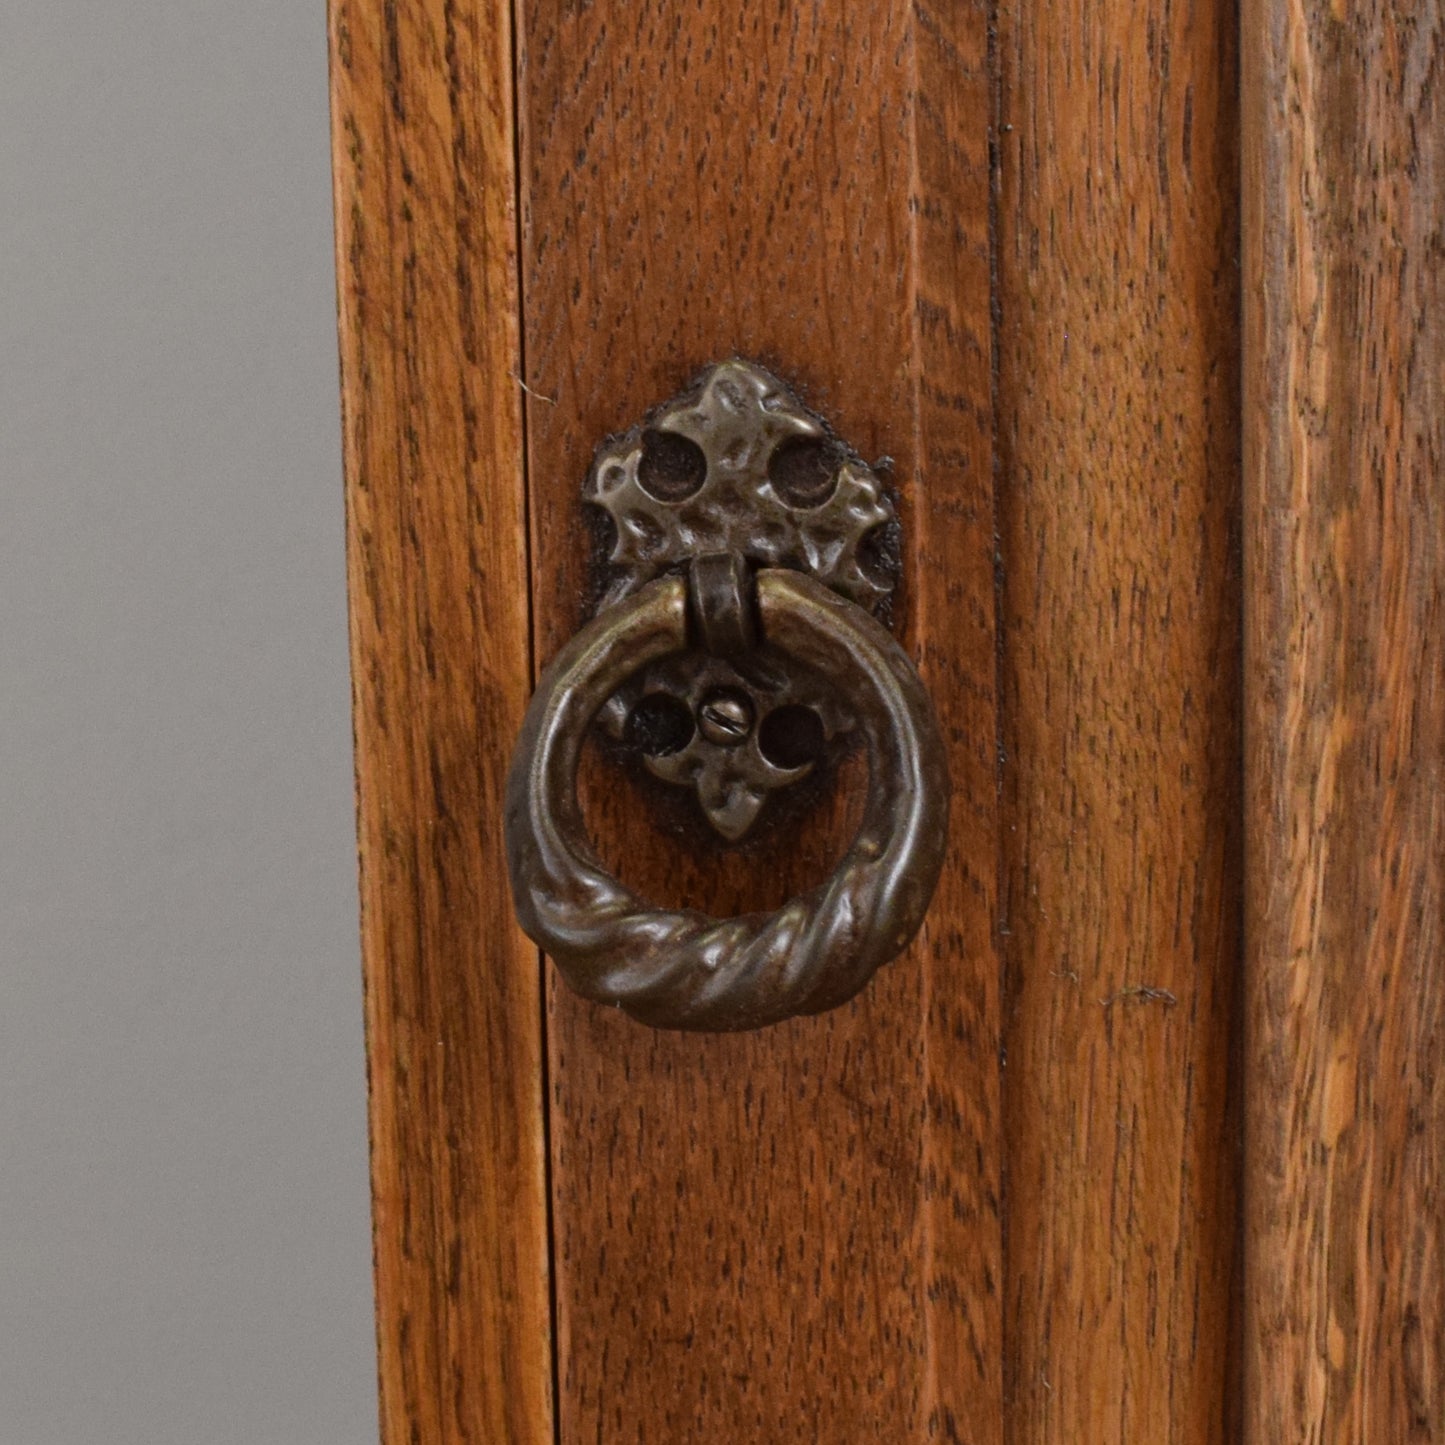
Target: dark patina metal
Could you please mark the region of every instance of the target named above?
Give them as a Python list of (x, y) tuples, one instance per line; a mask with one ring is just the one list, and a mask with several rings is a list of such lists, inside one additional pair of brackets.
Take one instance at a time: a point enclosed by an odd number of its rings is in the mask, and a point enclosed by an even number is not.
[[(694, 790), (702, 815), (724, 840), (737, 843), (762, 814), (770, 796), (809, 777), (823, 758), (854, 739), (858, 721), (844, 698), (759, 642), (755, 621), (744, 601), (748, 571), (763, 566), (804, 571), (876, 616), (888, 607), (895, 581), (891, 542), (898, 523), (891, 499), (877, 474), (780, 380), (754, 363), (735, 358), (712, 366), (685, 392), (652, 411), (642, 423), (598, 448), (583, 495), (607, 517), (612, 531), (598, 614), (662, 574), (685, 570), (690, 579), (690, 646), (686, 656), (628, 680), (601, 710), (600, 725), (655, 778)], [(640, 702), (666, 695), (688, 710), (692, 731), (686, 747), (657, 751), (628, 744), (649, 732), (629, 725)], [(815, 715), (817, 755), (770, 759), (766, 745), (775, 717), (796, 715), (801, 708)], [(704, 698), (720, 691), (748, 700), (753, 744), (740, 748), (697, 711)]]
[[(895, 525), (891, 503), (875, 475), (768, 371), (737, 359), (714, 366), (689, 391), (598, 451), (587, 496), (611, 516), (616, 530), (609, 581), (596, 617), (568, 643), (544, 674), (527, 713), (509, 777), (506, 818), (509, 868), (519, 920), (577, 991), (661, 1028), (744, 1030), (833, 1007), (853, 996), (879, 966), (905, 948), (922, 921), (941, 866), (947, 829), (948, 785), (944, 751), (930, 701), (909, 660), (874, 613), (884, 609), (894, 580), (869, 551), (868, 539)], [(773, 792), (807, 775), (830, 740), (855, 731), (867, 746), (870, 772), (863, 821), (849, 851), (827, 882), (771, 914), (717, 920), (695, 912), (656, 909), (602, 870), (587, 840), (574, 785), (585, 729), (600, 718), (616, 737), (636, 733), (650, 772), (692, 787), (710, 824), (729, 841), (743, 837)]]
[(608, 515), (615, 532), (599, 611), (633, 593), (654, 578), (709, 554), (734, 554), (755, 567), (779, 567), (805, 571), (848, 600), (876, 613), (892, 593), (895, 579), (887, 562), (873, 557), (871, 542), (896, 522), (894, 507), (881, 481), (873, 470), (780, 380), (755, 363), (733, 358), (710, 367), (687, 391), (652, 411), (642, 424), (603, 443), (596, 454), (584, 488), (584, 499)]

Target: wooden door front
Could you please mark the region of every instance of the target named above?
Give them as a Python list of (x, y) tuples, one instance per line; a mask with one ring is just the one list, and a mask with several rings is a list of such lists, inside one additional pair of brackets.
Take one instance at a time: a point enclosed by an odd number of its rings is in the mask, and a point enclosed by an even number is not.
[[(1445, 1232), (1440, 1191), (1442, 928), (1445, 918), (1442, 440), (1440, 8), (1318, 12), (1296, 0), (1250, 0), (1242, 22), (1226, 0), (981, 5), (447, 0), (332, 0), (333, 114), (383, 1438), (395, 1442), (967, 1441), (1202, 1445), (1445, 1440)], [(896, 630), (934, 696), (955, 792), (944, 875), (919, 939), (843, 1009), (739, 1036), (655, 1032), (571, 995), (514, 924), (504, 865), (502, 799), (509, 756), (534, 679), (586, 616), (589, 541), (578, 494), (593, 448), (719, 357), (752, 356), (793, 382), (865, 457), (890, 456), (904, 525)], [(798, 823), (740, 851), (667, 832), (631, 776), (591, 756), (579, 784), (599, 855), (637, 889), (717, 914), (772, 907), (827, 874), (856, 821), (845, 778)]]

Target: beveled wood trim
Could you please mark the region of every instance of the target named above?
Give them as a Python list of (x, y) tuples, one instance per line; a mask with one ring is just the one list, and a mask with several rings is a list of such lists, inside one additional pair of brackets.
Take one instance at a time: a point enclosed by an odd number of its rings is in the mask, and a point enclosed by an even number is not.
[(502, 845), (502, 801), (508, 756), (530, 689), (515, 202), (515, 147), (510, 9), (492, 0), (331, 0), (330, 33), (345, 461), (382, 1429), (385, 1445), (553, 1441), (539, 958), (513, 922)]
[(1245, 1442), (1428, 1442), (1445, 1438), (1445, 388), (1445, 16), (1439, 1), (1321, 6), (1297, 0), (1245, 0), (1243, 108), (1247, 818)]

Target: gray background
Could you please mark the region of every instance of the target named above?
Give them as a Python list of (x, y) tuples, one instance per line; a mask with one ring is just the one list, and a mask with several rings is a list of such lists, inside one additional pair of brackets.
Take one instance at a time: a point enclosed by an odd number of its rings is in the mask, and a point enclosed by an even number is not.
[(350, 1445), (376, 1439), (360, 991), (356, 914), (323, 0), (8, 0), (0, 9), (0, 1445)]

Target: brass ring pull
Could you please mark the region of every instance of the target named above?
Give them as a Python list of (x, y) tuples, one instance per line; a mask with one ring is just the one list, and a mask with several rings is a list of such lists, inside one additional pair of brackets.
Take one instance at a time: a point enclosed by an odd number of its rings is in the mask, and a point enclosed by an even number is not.
[(801, 572), (766, 567), (755, 575), (757, 618), (764, 643), (823, 675), (852, 702), (868, 750), (869, 781), (862, 823), (846, 855), (827, 881), (772, 912), (717, 920), (699, 912), (657, 909), (603, 870), (589, 843), (575, 789), (580, 746), (589, 723), (630, 677), (653, 661), (688, 648), (689, 583), (677, 575), (664, 576), (608, 607), (569, 641), (542, 677), (521, 731), (508, 783), (506, 829), (511, 886), (521, 927), (552, 957), (572, 989), (655, 1027), (717, 1031), (745, 1030), (832, 1008), (855, 996), (879, 967), (906, 947), (920, 926), (937, 882), (946, 842), (949, 791), (943, 744), (927, 693), (901, 646), (867, 612)]

